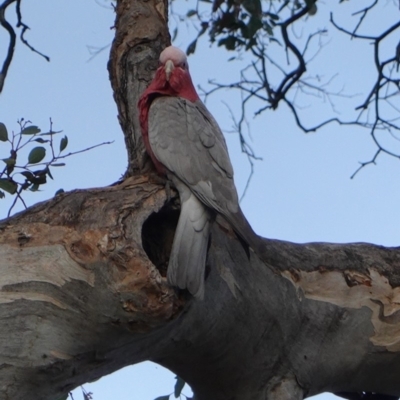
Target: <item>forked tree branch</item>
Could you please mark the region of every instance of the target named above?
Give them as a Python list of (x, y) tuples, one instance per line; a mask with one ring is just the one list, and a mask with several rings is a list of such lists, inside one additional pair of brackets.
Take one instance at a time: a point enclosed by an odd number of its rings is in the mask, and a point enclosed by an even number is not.
[(21, 42), (26, 46), (32, 51), (43, 57), (46, 61), (50, 62), (50, 58), (36, 49), (29, 43), (25, 37), (25, 32), (31, 28), (22, 21), (21, 4), (21, 0), (5, 0), (0, 6), (0, 24), (8, 33), (10, 37), (8, 46), (6, 54), (0, 74), (0, 94), (3, 88), (6, 77), (14, 55), (16, 42), (16, 34), (14, 29), (10, 23), (6, 20), (5, 13), (7, 9), (11, 4), (16, 3), (16, 8), (17, 22), (16, 27), (21, 28), (20, 37)]
[[(291, 14), (282, 22), (274, 24), (280, 27), (280, 35), (279, 39), (258, 32), (256, 36), (256, 44), (250, 47), (252, 59), (248, 65), (241, 70), (239, 80), (232, 83), (209, 82), (212, 86), (210, 90), (204, 91), (206, 97), (222, 89), (237, 89), (242, 95), (241, 113), (235, 124), (241, 143), (245, 138), (244, 130), (248, 127), (246, 118), (250, 111), (250, 100), (257, 100), (261, 105), (254, 115), (259, 115), (268, 110), (275, 110), (283, 102), (291, 112), (298, 127), (306, 133), (315, 131), (333, 122), (343, 125), (353, 125), (367, 130), (377, 148), (371, 160), (361, 163), (350, 178), (354, 178), (359, 171), (368, 165), (375, 164), (378, 156), (384, 154), (400, 159), (400, 154), (383, 144), (380, 134), (384, 132), (400, 141), (400, 125), (397, 118), (390, 117), (389, 108), (397, 113), (400, 109), (394, 102), (400, 90), (400, 78), (398, 71), (400, 60), (400, 43), (393, 51), (393, 56), (386, 59), (382, 56), (382, 47), (388, 37), (400, 29), (400, 22), (396, 22), (377, 35), (366, 35), (359, 32), (368, 14), (373, 11), (378, 2), (374, 0), (371, 4), (352, 14), (357, 20), (353, 29), (346, 29), (338, 24), (331, 13), (330, 22), (338, 31), (348, 35), (351, 39), (366, 40), (373, 45), (372, 63), (376, 70), (376, 78), (364, 101), (355, 108), (356, 114), (353, 119), (344, 120), (338, 117), (328, 118), (309, 127), (302, 121), (301, 110), (296, 101), (298, 94), (311, 95), (325, 99), (329, 102), (332, 111), (336, 112), (333, 97), (353, 97), (345, 93), (328, 90), (332, 78), (322, 83), (319, 76), (305, 76), (306, 70), (324, 44), (319, 43), (317, 52), (307, 60), (313, 38), (319, 38), (326, 33), (326, 28), (310, 33), (303, 44), (299, 37), (297, 42), (290, 37), (289, 30), (294, 28), (296, 23), (310, 11), (306, 6), (297, 10), (291, 10)], [(289, 68), (277, 60), (279, 54), (272, 56), (270, 44), (272, 40), (279, 43), (286, 54), (287, 64), (290, 65), (290, 56), (294, 56), (296, 63), (295, 68)], [(246, 152), (247, 146), (241, 146), (250, 160), (253, 154)], [(280, 74), (282, 78), (276, 78), (276, 71)], [(317, 83), (310, 82), (310, 79), (315, 79)], [(276, 12), (281, 12), (282, 8)]]

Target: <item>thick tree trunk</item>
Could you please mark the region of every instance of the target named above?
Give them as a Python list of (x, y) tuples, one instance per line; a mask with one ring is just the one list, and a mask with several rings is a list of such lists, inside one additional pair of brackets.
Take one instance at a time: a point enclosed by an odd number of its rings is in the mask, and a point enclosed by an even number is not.
[(146, 171), (149, 165), (149, 158), (146, 153), (141, 137), (141, 133), (139, 124), (137, 103), (140, 95), (150, 82), (157, 67), (159, 55), (163, 48), (170, 44), (170, 36), (168, 30), (168, 0), (118, 0), (116, 10), (116, 20), (115, 24), (116, 34), (111, 50), (110, 59), (108, 67), (115, 100), (119, 111), (119, 120), (124, 134), (128, 155), (128, 165), (127, 176)]
[(6, 221), (1, 225), (0, 256), (0, 336), (2, 343), (0, 358), (0, 398), (37, 399), (53, 399), (85, 381), (90, 381), (127, 365), (150, 359), (171, 369), (192, 385), (198, 399), (294, 399), (324, 391), (366, 391), (400, 394), (400, 371), (399, 266), (399, 251), (366, 244), (341, 245), (323, 244), (298, 245), (280, 241), (264, 240), (263, 261), (243, 247), (235, 236), (223, 225), (214, 225), (209, 253), (205, 300), (197, 301), (184, 295), (176, 296), (163, 277), (178, 211), (167, 205), (164, 188), (137, 176), (111, 188), (74, 192), (56, 197)]
[(300, 399), (324, 391), (341, 392), (366, 391), (400, 395), (400, 251), (367, 244), (334, 245), (330, 244), (296, 244), (265, 239), (257, 255), (244, 246), (225, 223), (218, 221), (214, 226), (208, 255), (205, 298), (202, 302), (170, 288), (165, 280), (166, 267), (179, 211), (174, 194), (170, 200), (162, 186), (149, 171), (138, 129), (136, 105), (139, 94), (151, 77), (159, 51), (167, 42), (165, 3), (157, 1), (119, 0), (117, 4), (116, 37), (111, 53), (110, 74), (130, 157), (129, 177), (122, 183), (111, 187), (63, 194), (0, 223), (0, 399), (53, 400), (77, 386), (129, 365), (145, 360), (153, 360), (174, 371), (192, 386), (197, 400), (278, 400)]

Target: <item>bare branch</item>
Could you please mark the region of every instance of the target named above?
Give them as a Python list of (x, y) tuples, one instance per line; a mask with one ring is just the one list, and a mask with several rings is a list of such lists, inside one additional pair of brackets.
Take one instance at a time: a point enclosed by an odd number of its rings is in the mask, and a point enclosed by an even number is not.
[(11, 63), (13, 58), (15, 48), (16, 40), (16, 35), (14, 30), (9, 22), (5, 18), (5, 12), (8, 6), (15, 2), (17, 0), (5, 0), (0, 6), (0, 24), (9, 34), (10, 38), (6, 56), (0, 73), (0, 94), (3, 88), (6, 77)]
[(22, 29), (20, 35), (20, 39), (30, 50), (43, 57), (46, 61), (50, 62), (50, 58), (44, 54), (37, 50), (32, 46), (30, 44), (25, 38), (25, 32), (30, 29), (26, 24), (22, 22), (22, 16), (20, 8), (21, 4), (21, 0), (17, 0), (16, 7), (17, 16), (18, 20), (17, 24), (17, 28), (22, 27)]
[(364, 19), (370, 10), (374, 8), (377, 5), (378, 1), (379, 0), (374, 0), (372, 4), (371, 5), (366, 7), (363, 9), (356, 12), (352, 14), (354, 16), (360, 14), (362, 14), (352, 33), (352, 36), (354, 36), (364, 20)]
[(110, 47), (110, 44), (106, 44), (108, 45), (100, 46), (94, 46), (88, 45), (86, 46), (89, 52), (90, 56), (87, 62), (89, 62), (91, 61), (105, 50)]
[[(355, 34), (368, 12), (378, 3), (375, 0), (371, 5), (357, 12), (354, 15), (362, 14), (355, 28), (351, 31), (340, 26), (335, 22), (331, 12), (330, 19), (331, 23), (340, 31), (353, 38), (364, 40), (372, 41), (373, 49), (373, 59), (377, 74), (373, 85), (363, 103), (355, 108), (355, 110), (367, 111), (371, 108), (373, 119), (373, 123), (368, 123), (368, 116), (364, 126), (369, 128), (371, 137), (377, 147), (377, 149), (371, 160), (367, 162), (361, 162), (359, 168), (351, 175), (352, 180), (359, 171), (368, 165), (375, 164), (378, 156), (382, 153), (400, 159), (400, 155), (382, 146), (375, 133), (379, 130), (385, 130), (393, 137), (395, 137), (393, 130), (400, 133), (400, 125), (396, 125), (397, 118), (390, 120), (381, 116), (381, 105), (385, 102), (396, 109), (387, 99), (399, 94), (399, 79), (393, 79), (390, 72), (388, 77), (384, 74), (384, 68), (389, 65), (389, 71), (393, 71), (397, 62), (397, 48), (394, 56), (385, 60), (381, 60), (380, 51), (381, 44), (391, 33), (400, 28), (400, 21), (392, 25), (380, 34), (376, 36), (370, 36)], [(388, 86), (394, 85), (396, 89), (392, 92)]]
[(7, 76), (8, 70), (11, 64), (14, 54), (16, 42), (16, 34), (13, 28), (10, 23), (6, 20), (5, 15), (6, 10), (12, 3), (16, 3), (17, 24), (16, 27), (21, 28), (20, 39), (24, 45), (28, 47), (32, 51), (44, 58), (48, 61), (50, 61), (49, 57), (37, 50), (25, 39), (25, 34), (28, 29), (31, 29), (22, 21), (21, 6), (21, 0), (5, 0), (0, 6), (0, 24), (9, 34), (10, 38), (8, 47), (5, 59), (2, 68), (0, 72), (0, 94), (4, 86), (4, 83)]

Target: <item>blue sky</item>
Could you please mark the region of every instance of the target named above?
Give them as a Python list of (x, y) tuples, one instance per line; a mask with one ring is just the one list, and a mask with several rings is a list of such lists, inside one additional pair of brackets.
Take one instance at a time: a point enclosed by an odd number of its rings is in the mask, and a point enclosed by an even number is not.
[[(288, 109), (283, 105), (275, 112), (268, 112), (256, 118), (249, 114), (251, 134), (248, 138), (257, 155), (264, 159), (255, 163), (255, 173), (241, 206), (256, 232), (262, 236), (303, 243), (312, 241), (345, 242), (368, 242), (396, 247), (400, 241), (398, 205), (400, 201), (400, 162), (391, 157), (380, 156), (377, 166), (366, 167), (352, 181), (350, 177), (357, 168), (359, 161), (368, 161), (374, 154), (375, 148), (367, 132), (350, 127), (328, 126), (317, 133), (302, 134), (296, 126)], [(55, 130), (61, 130), (69, 139), (68, 151), (76, 151), (106, 141), (115, 143), (67, 159), (67, 167), (52, 170), (55, 181), (50, 182), (40, 193), (28, 193), (24, 200), (30, 205), (49, 198), (61, 187), (65, 190), (105, 186), (117, 181), (124, 172), (127, 164), (126, 152), (106, 68), (108, 49), (89, 62), (90, 55), (86, 46), (104, 46), (112, 42), (114, 13), (92, 0), (81, 1), (75, 0), (23, 2), (24, 20), (31, 28), (27, 36), (32, 45), (51, 57), (50, 64), (18, 43), (15, 56), (0, 101), (0, 121), (6, 124), (9, 131), (18, 130), (17, 119), (24, 117), (45, 130), (49, 129), (49, 117), (53, 120)], [(361, 45), (343, 35), (336, 34), (328, 22), (328, 10), (321, 6), (316, 17), (308, 21), (309, 25), (330, 30), (325, 45), (310, 71), (327, 78), (339, 73), (332, 84), (334, 89), (359, 94), (353, 99), (334, 99), (341, 117), (348, 117), (355, 103), (360, 104), (370, 89), (374, 73), (371, 63), (372, 47), (367, 43)], [(155, 364), (146, 364), (130, 367), (85, 387), (94, 393), (94, 399), (148, 400), (173, 391), (174, 376)], [(194, 83), (206, 88), (209, 78), (226, 82), (239, 79), (238, 70), (240, 63), (226, 61), (231, 55), (210, 46), (204, 38), (198, 45), (197, 53), (188, 59)], [(241, 98), (231, 91), (222, 91), (208, 99), (207, 105), (225, 132), (232, 130), (232, 121), (225, 103), (229, 104), (236, 116)], [(235, 171), (239, 195), (244, 191), (250, 166), (240, 151), (237, 135), (227, 133), (226, 137)], [(311, 125), (326, 116), (329, 109), (326, 100), (302, 97), (298, 100), (304, 115), (304, 123)], [(192, 29), (188, 23), (174, 43), (185, 50)], [(379, 30), (390, 19), (399, 16), (386, 13), (383, 17), (369, 22), (369, 28)], [(10, 199), (0, 200), (0, 216), (4, 217), (10, 205)], [(8, 36), (0, 30), (0, 54), (4, 54)], [(8, 149), (0, 142), (0, 158), (8, 157)], [(348, 23), (341, 8), (337, 19)], [(322, 395), (315, 398), (328, 400), (334, 396)], [(77, 389), (74, 400), (81, 399), (81, 394)], [(388, 0), (384, 5), (386, 12), (390, 5)], [(176, 1), (178, 9), (184, 2)], [(7, 15), (13, 18), (10, 10)]]

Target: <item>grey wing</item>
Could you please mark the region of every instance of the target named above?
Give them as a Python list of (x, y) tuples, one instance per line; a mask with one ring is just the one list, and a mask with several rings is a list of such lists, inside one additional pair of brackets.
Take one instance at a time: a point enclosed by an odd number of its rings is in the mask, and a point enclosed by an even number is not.
[(237, 192), (233, 180), (233, 171), (223, 134), (214, 119), (201, 101), (194, 103), (181, 98), (165, 96), (154, 99), (149, 112), (149, 141), (155, 156), (165, 167), (189, 187), (192, 192), (207, 206), (226, 216), (239, 211)]

